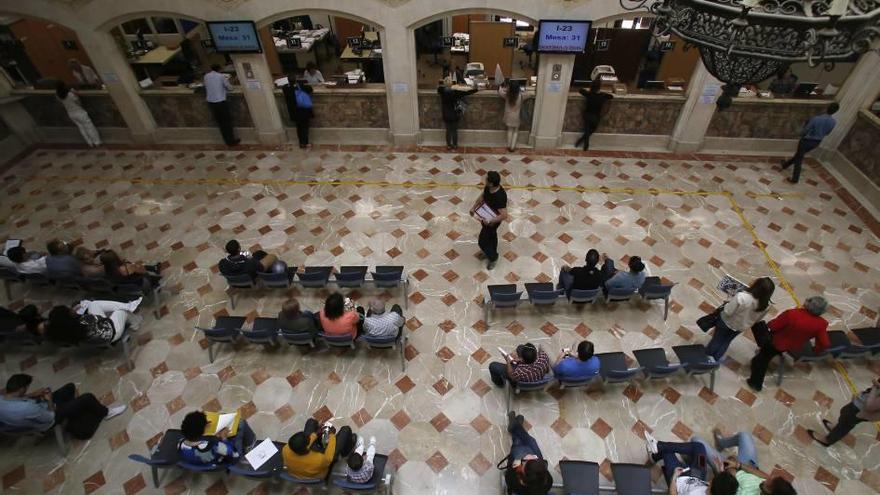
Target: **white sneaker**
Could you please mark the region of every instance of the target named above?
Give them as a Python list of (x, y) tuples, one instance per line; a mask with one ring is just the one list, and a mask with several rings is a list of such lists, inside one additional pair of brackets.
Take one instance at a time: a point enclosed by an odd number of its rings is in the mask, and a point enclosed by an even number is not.
[(115, 417), (120, 415), (127, 409), (126, 405), (122, 404), (122, 405), (115, 406), (108, 408), (108, 413), (104, 419), (109, 420)]
[(143, 299), (143, 297), (141, 297), (137, 299), (128, 303), (128, 310), (130, 313), (134, 313)]
[(646, 449), (649, 455), (657, 454), (659, 452), (657, 440), (652, 436), (649, 432), (645, 431)]
[(371, 436), (369, 439), (369, 446), (370, 446), (374, 447), (376, 443), (376, 439), (375, 436)]

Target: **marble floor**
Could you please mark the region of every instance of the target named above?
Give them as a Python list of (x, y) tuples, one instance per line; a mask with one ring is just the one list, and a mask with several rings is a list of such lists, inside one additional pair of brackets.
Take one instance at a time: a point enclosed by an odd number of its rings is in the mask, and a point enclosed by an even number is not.
[[(4, 440), (0, 448), (0, 474), (4, 493), (308, 493), (291, 487), (214, 474), (196, 476), (169, 469), (157, 491), (146, 468), (127, 459), (128, 454), (147, 454), (165, 429), (177, 426), (189, 410), (241, 410), (259, 436), (285, 441), (309, 417), (328, 418), (378, 439), (378, 452), (390, 454), (396, 494), (500, 494), (498, 461), (506, 455), (505, 392), (491, 385), (487, 370), (498, 349), (531, 340), (553, 353), (587, 336), (601, 352), (707, 342), (694, 320), (723, 299), (714, 286), (724, 272), (745, 280), (767, 275), (777, 281), (773, 315), (812, 294), (824, 293), (831, 302), (830, 328), (847, 329), (873, 325), (880, 307), (880, 228), (818, 163), (807, 167), (801, 185), (787, 184), (774, 158), (605, 152), (508, 153), (477, 148), (458, 154), (426, 148), (325, 148), (311, 150), (111, 149), (41, 149), (25, 157), (3, 174), (2, 237), (19, 237), (36, 249), (55, 236), (123, 251), (128, 259), (164, 260), (168, 293), (159, 306), (142, 310), (145, 321), (136, 335), (133, 370), (123, 365), (120, 353), (0, 349), (1, 378), (22, 370), (37, 377), (34, 386), (58, 386), (70, 381), (108, 402), (128, 403), (125, 415), (104, 423), (90, 442), (74, 442), (67, 458), (59, 456), (51, 440)], [(845, 376), (828, 362), (788, 369), (781, 388), (769, 379), (763, 393), (752, 394), (744, 383), (754, 343), (747, 335), (735, 340), (712, 394), (706, 376), (608, 386), (594, 391), (558, 391), (513, 398), (561, 482), (556, 465), (561, 458), (597, 461), (608, 478), (610, 462), (646, 462), (642, 431), (668, 441), (709, 434), (714, 426), (754, 433), (763, 469), (791, 477), (800, 494), (880, 494), (880, 436), (874, 425), (862, 424), (848, 439), (826, 450), (810, 442), (805, 429), (821, 429), (820, 418), (833, 418), (850, 397), (849, 379), (861, 390), (880, 372), (880, 363), (857, 360), (844, 363)], [(275, 316), (287, 294), (266, 291), (242, 296), (233, 311), (216, 267), (226, 241), (237, 237), (245, 247), (273, 252), (293, 265), (404, 264), (411, 280), (407, 321), (406, 372), (392, 354), (241, 346), (221, 348), (212, 365), (196, 325), (210, 325), (215, 315)], [(486, 284), (554, 279), (561, 265), (577, 263), (591, 246), (622, 260), (628, 254), (641, 255), (652, 273), (677, 283), (667, 321), (660, 306), (635, 303), (576, 310), (564, 305), (540, 312), (528, 307), (495, 313), (487, 326), (481, 305)], [(511, 221), (503, 227), (502, 258), (495, 270), (487, 272), (476, 247), (477, 224), (466, 215), (486, 170), (502, 170), (510, 201)], [(75, 300), (73, 293), (15, 287), (10, 307), (32, 302), (43, 308)], [(376, 296), (403, 303), (403, 294), (366, 289), (347, 294), (363, 303)], [(319, 309), (326, 291), (294, 290), (303, 307)], [(666, 486), (655, 467), (655, 487)]]

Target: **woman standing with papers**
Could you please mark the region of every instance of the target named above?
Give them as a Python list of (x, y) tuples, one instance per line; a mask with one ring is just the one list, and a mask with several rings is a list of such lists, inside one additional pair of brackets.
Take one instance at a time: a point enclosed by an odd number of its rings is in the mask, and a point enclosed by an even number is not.
[(486, 177), (486, 184), (482, 194), (475, 202), (469, 213), (483, 224), (478, 239), (479, 246), (488, 260), (487, 269), (491, 270), (495, 267), (498, 257), (498, 239), (497, 230), (502, 221), (507, 220), (507, 195), (500, 183), (500, 174), (495, 171), (489, 171)]

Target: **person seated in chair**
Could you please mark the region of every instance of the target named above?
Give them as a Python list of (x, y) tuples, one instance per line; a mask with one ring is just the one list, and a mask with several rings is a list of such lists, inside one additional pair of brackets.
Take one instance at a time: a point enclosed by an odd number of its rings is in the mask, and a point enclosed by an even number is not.
[(79, 246), (73, 252), (74, 256), (79, 262), (81, 267), (82, 275), (89, 278), (96, 278), (103, 277), (105, 274), (104, 266), (98, 258), (99, 253), (83, 246)]
[(504, 354), (506, 363), (494, 362), (489, 364), (489, 370), (492, 382), (499, 387), (503, 387), (508, 380), (514, 383), (532, 383), (540, 381), (550, 372), (549, 359), (544, 350), (530, 343), (526, 343), (517, 347), (515, 354)]
[(363, 437), (358, 437), (357, 443), (355, 448), (348, 456), (346, 461), (345, 472), (346, 479), (351, 482), (363, 484), (369, 482), (373, 475), (374, 471), (373, 461), (376, 450), (375, 446), (376, 442), (376, 437), (370, 437), (368, 447), (365, 452), (364, 446)]
[(603, 271), (608, 277), (604, 285), (607, 290), (616, 290), (634, 292), (638, 291), (644, 283), (646, 278), (645, 266), (640, 257), (636, 256), (630, 257), (628, 263), (629, 271), (617, 271), (614, 266), (614, 262), (604, 254), (604, 258)]
[(0, 333), (28, 332), (39, 340), (45, 332), (46, 328), (45, 319), (41, 316), (37, 306), (30, 304), (25, 306), (16, 313), (4, 307), (0, 307)]
[(24, 247), (20, 245), (7, 250), (6, 256), (0, 257), (0, 259), (8, 260), (9, 264), (5, 263), (0, 263), (4, 266), (14, 269), (20, 274), (34, 274), (47, 275), (48, 272), (46, 262), (47, 257), (37, 253), (28, 253)]
[(565, 289), (566, 295), (570, 296), (572, 289), (583, 290), (594, 290), (602, 287), (605, 280), (603, 271), (597, 266), (600, 259), (599, 252), (594, 249), (590, 249), (586, 254), (584, 266), (572, 268), (566, 265), (561, 268), (557, 289)]
[[(742, 431), (726, 438), (718, 427), (713, 429), (714, 447), (701, 438), (694, 436), (690, 441), (701, 443), (706, 451), (708, 458), (708, 464), (716, 474), (723, 471), (734, 475), (739, 485), (736, 495), (797, 495), (790, 482), (779, 476), (773, 476), (762, 471), (758, 467), (758, 456), (753, 436), (749, 433)], [(736, 447), (737, 455), (723, 458), (721, 451)]]
[(231, 436), (228, 428), (224, 428), (213, 435), (205, 435), (205, 430), (209, 423), (206, 414), (201, 411), (194, 411), (189, 413), (184, 417), (181, 427), (181, 432), (183, 436), (178, 445), (178, 450), (183, 461), (199, 465), (226, 464), (234, 464), (248, 447), (252, 446), (255, 440), (255, 436), (245, 421), (241, 419), (235, 436)]
[(228, 254), (225, 258), (221, 259), (219, 263), (219, 270), (222, 275), (226, 276), (230, 276), (246, 274), (255, 279), (258, 272), (268, 272), (277, 259), (275, 255), (268, 254), (261, 250), (257, 251), (252, 254), (246, 251), (242, 251), (238, 240), (231, 240), (226, 243), (225, 249)]
[(576, 354), (572, 354), (571, 349), (563, 349), (560, 355), (553, 366), (553, 372), (555, 377), (560, 380), (573, 381), (581, 381), (589, 379), (598, 375), (600, 368), (599, 358), (594, 355), (594, 346), (591, 341), (584, 340), (579, 343), (576, 350)]
[(323, 331), (327, 335), (334, 336), (351, 335), (352, 338), (356, 338), (363, 327), (363, 308), (359, 308), (355, 309), (350, 299), (344, 297), (337, 292), (330, 295), (326, 298), (324, 308), (319, 312), (320, 325)]
[(133, 314), (142, 300), (142, 297), (128, 303), (124, 303), (113, 301), (93, 301), (83, 300), (73, 308), (65, 306), (56, 306), (50, 311), (46, 331), (47, 338), (53, 341), (70, 344), (75, 344), (88, 340), (99, 340), (111, 343), (118, 341), (122, 336), (127, 324), (131, 322), (136, 326), (141, 318)]
[(651, 434), (645, 431), (646, 449), (652, 462), (663, 462), (663, 472), (669, 487), (669, 495), (736, 495), (739, 487), (738, 479), (732, 474), (722, 470), (723, 466), (714, 466), (719, 472), (709, 482), (710, 469), (708, 453), (703, 443), (697, 441), (685, 442), (658, 442)]
[(319, 333), (316, 315), (309, 311), (301, 310), (297, 299), (291, 298), (283, 304), (282, 308), (277, 317), (278, 327), (283, 333), (294, 334), (308, 333), (314, 337)]
[(82, 275), (80, 262), (71, 254), (71, 246), (65, 242), (58, 239), (54, 239), (47, 244), (48, 257), (46, 256), (47, 275), (51, 278), (56, 279), (67, 279), (76, 277)]
[(304, 430), (291, 436), (282, 450), (282, 455), (285, 468), (291, 476), (301, 479), (326, 479), (330, 472), (333, 464), (337, 458), (348, 455), (353, 449), (356, 441), (350, 427), (344, 426), (337, 432), (334, 426), (328, 422), (320, 427), (317, 421), (313, 418), (309, 418), (304, 426)]
[(73, 383), (68, 383), (54, 392), (47, 388), (28, 394), (27, 390), (34, 378), (26, 374), (14, 374), (7, 381), (5, 391), (0, 398), (0, 423), (7, 429), (25, 432), (45, 432), (57, 424), (64, 424), (67, 432), (76, 439), (87, 440), (93, 436), (101, 421), (111, 419), (123, 413), (126, 409), (126, 405), (119, 405), (108, 408), (101, 404), (93, 394), (88, 393), (77, 396), (76, 387)]
[(158, 284), (161, 278), (160, 271), (160, 264), (149, 265), (145, 265), (141, 263), (135, 263), (121, 259), (117, 253), (111, 249), (102, 253), (99, 258), (103, 266), (106, 278), (115, 284), (128, 284), (142, 286), (146, 291)]
[(385, 303), (379, 299), (375, 299), (370, 304), (370, 310), (367, 314), (363, 324), (364, 331), (365, 335), (378, 338), (397, 336), (401, 335), (405, 321), (403, 316), (401, 307), (397, 304), (393, 305), (390, 311), (386, 312)]

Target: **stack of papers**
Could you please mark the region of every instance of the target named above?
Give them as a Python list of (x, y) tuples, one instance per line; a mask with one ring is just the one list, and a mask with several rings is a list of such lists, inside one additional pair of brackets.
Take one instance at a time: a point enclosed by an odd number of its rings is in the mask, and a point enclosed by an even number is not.
[(245, 458), (250, 465), (254, 470), (258, 470), (262, 466), (279, 451), (271, 439), (267, 438), (260, 443), (246, 454)]
[(720, 280), (717, 286), (717, 289), (731, 296), (732, 296), (738, 292), (745, 290), (748, 288), (744, 283), (736, 279), (732, 276), (726, 273)]

